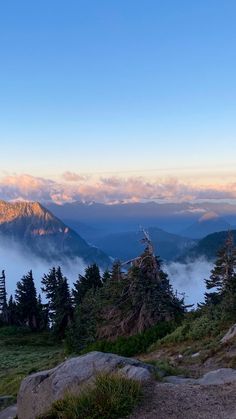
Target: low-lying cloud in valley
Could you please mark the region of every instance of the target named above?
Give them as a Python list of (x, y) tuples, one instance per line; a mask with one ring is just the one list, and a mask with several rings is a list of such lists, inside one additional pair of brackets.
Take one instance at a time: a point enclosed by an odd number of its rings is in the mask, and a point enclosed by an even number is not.
[(14, 297), (17, 282), (32, 269), (33, 275), (38, 294), (41, 293), (41, 280), (44, 274), (47, 274), (50, 268), (54, 266), (61, 266), (63, 273), (68, 279), (70, 286), (78, 279), (78, 274), (84, 274), (85, 265), (83, 261), (79, 258), (72, 261), (67, 260), (63, 262), (59, 261), (53, 261), (51, 262), (43, 260), (32, 254), (23, 252), (19, 245), (7, 246), (4, 242), (0, 242), (0, 272), (5, 269), (6, 277), (6, 283), (8, 298), (12, 293)]
[[(78, 277), (78, 274), (84, 274), (85, 264), (80, 258), (72, 261), (61, 262), (57, 261), (51, 262), (45, 261), (31, 254), (24, 253), (19, 246), (7, 246), (3, 243), (0, 243), (0, 270), (5, 269), (6, 273), (6, 281), (8, 296), (15, 293), (16, 284), (28, 271), (32, 269), (37, 291), (40, 292), (41, 280), (44, 274), (47, 273), (52, 266), (61, 266), (64, 274), (68, 278), (71, 288)], [(191, 304), (203, 301), (204, 294), (205, 290), (204, 279), (208, 277), (212, 268), (212, 264), (202, 258), (186, 264), (172, 262), (164, 267), (169, 276), (174, 289), (180, 294), (184, 292), (186, 304)]]
[(205, 284), (204, 281), (205, 278), (209, 278), (210, 272), (212, 268), (212, 264), (204, 258), (200, 258), (192, 262), (189, 262), (185, 264), (177, 262), (172, 262), (165, 266), (165, 270), (168, 274), (173, 287), (179, 294), (183, 293), (185, 296), (185, 304), (196, 304), (204, 301)]

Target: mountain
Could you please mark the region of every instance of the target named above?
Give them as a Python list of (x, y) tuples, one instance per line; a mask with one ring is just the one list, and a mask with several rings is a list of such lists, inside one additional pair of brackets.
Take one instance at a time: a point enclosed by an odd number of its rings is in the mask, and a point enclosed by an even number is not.
[[(125, 231), (137, 231), (140, 225), (147, 227), (151, 226), (160, 228), (170, 233), (185, 236), (185, 230), (193, 224), (199, 221), (199, 218), (210, 212), (214, 212), (231, 225), (236, 224), (236, 206), (231, 203), (219, 202), (209, 202), (194, 203), (185, 202), (177, 203), (166, 203), (148, 202), (130, 203), (109, 205), (93, 202), (88, 203), (80, 202), (67, 203), (62, 205), (51, 203), (47, 205), (47, 208), (68, 225), (76, 230), (80, 235), (81, 227), (83, 230), (83, 237), (92, 242), (95, 237), (99, 237), (113, 233), (121, 233)], [(213, 231), (207, 231), (205, 235), (210, 233)]]
[(217, 212), (211, 211), (204, 213), (198, 220), (189, 227), (188, 228), (183, 230), (182, 233), (184, 236), (196, 239), (202, 238), (212, 233), (218, 232), (230, 229), (230, 224), (216, 213)]
[[(143, 233), (131, 231), (132, 232), (115, 233), (104, 236), (95, 240), (96, 245), (105, 252), (114, 258), (124, 261), (134, 258), (143, 251), (143, 244), (141, 244), (141, 240), (143, 237)], [(156, 252), (162, 259), (167, 261), (175, 259), (197, 244), (194, 240), (169, 233), (154, 227), (150, 227), (148, 231)]]
[(22, 249), (29, 251), (41, 257), (51, 261), (80, 257), (87, 263), (91, 263), (95, 262), (101, 266), (109, 266), (110, 260), (106, 254), (95, 247), (91, 246), (77, 233), (67, 226), (39, 203), (35, 202), (25, 202), (9, 203), (4, 201), (0, 201), (0, 237), (1, 243), (5, 245), (13, 242), (20, 245)]
[[(211, 234), (200, 240), (196, 245), (196, 246), (191, 249), (188, 249), (184, 255), (180, 258), (181, 261), (192, 260), (194, 260), (201, 257), (204, 257), (209, 260), (214, 260), (216, 257), (218, 251), (224, 244), (228, 234), (228, 231), (222, 231), (220, 232)], [(233, 237), (236, 244), (236, 230), (231, 231)]]

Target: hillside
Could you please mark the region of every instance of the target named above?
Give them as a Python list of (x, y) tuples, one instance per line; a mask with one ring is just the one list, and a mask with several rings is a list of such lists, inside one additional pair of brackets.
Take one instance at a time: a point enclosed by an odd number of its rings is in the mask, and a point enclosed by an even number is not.
[(182, 234), (190, 238), (199, 239), (213, 233), (222, 231), (230, 229), (230, 224), (216, 213), (214, 211), (210, 211), (202, 215), (199, 219), (186, 229), (182, 231)]
[(31, 252), (41, 257), (50, 261), (71, 258), (80, 257), (87, 263), (95, 262), (102, 266), (106, 266), (111, 262), (106, 254), (95, 247), (90, 246), (81, 236), (67, 226), (39, 203), (35, 202), (30, 202), (8, 203), (2, 200), (0, 203), (0, 239), (2, 244), (6, 245), (14, 243), (19, 245), (22, 250)]
[[(131, 232), (116, 233), (110, 234), (94, 240), (95, 244), (106, 253), (116, 259), (124, 261), (134, 258), (142, 251), (142, 245), (141, 241), (142, 237), (142, 233), (140, 232), (131, 231)], [(173, 260), (197, 244), (194, 240), (169, 233), (161, 229), (153, 227), (147, 228), (154, 247), (155, 251), (162, 259), (168, 261)]]
[[(224, 244), (227, 237), (228, 231), (222, 231), (217, 233), (211, 234), (200, 240), (196, 245), (196, 246), (191, 249), (187, 250), (187, 252), (179, 259), (184, 260), (194, 260), (200, 257), (205, 257), (210, 260), (214, 260), (216, 256), (218, 251)], [(236, 243), (236, 230), (232, 230), (232, 234)]]

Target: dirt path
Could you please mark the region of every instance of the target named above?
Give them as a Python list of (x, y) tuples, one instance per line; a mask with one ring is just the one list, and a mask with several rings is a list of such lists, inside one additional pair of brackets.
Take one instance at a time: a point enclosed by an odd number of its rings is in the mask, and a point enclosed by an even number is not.
[(176, 385), (164, 383), (157, 383), (145, 389), (144, 400), (142, 404), (133, 414), (130, 419), (236, 419), (236, 383), (231, 384), (202, 386), (185, 384), (183, 385)]

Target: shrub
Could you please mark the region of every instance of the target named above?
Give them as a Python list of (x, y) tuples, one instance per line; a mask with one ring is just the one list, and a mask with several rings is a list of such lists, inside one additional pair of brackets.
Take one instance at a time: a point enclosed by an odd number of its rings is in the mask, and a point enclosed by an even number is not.
[(94, 350), (104, 352), (111, 352), (123, 356), (133, 356), (147, 351), (148, 347), (154, 342), (162, 338), (175, 329), (177, 323), (173, 322), (161, 322), (156, 325), (142, 333), (133, 336), (127, 337), (120, 337), (113, 341), (98, 341), (92, 344), (87, 346), (81, 353), (86, 353)]
[(69, 393), (61, 400), (54, 402), (50, 411), (45, 414), (40, 416), (38, 419), (112, 419), (124, 417), (130, 414), (135, 406), (139, 401), (141, 397), (141, 386), (139, 382), (123, 377), (117, 374), (99, 373), (96, 378), (94, 385), (86, 387), (79, 395), (71, 394)]

